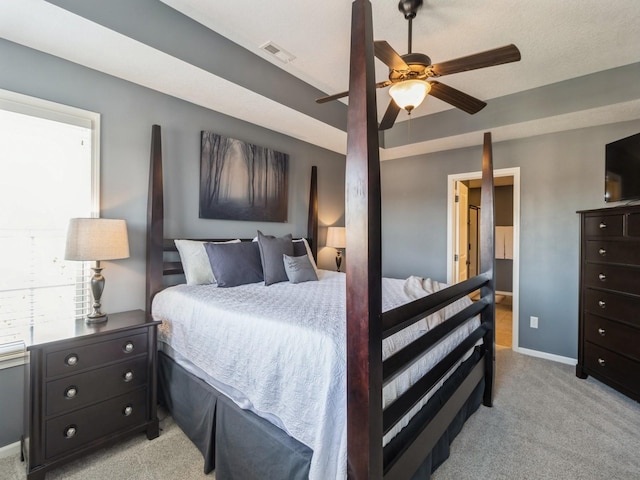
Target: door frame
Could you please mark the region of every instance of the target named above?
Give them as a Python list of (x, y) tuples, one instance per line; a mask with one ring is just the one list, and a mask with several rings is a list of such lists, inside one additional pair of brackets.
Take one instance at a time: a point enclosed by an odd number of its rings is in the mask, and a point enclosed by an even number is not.
[[(513, 177), (513, 274), (512, 283), (513, 287), (512, 308), (512, 350), (518, 351), (519, 345), (519, 277), (520, 257), (519, 253), (520, 223), (520, 166), (494, 170), (494, 177)], [(447, 178), (448, 185), (447, 194), (447, 283), (453, 283), (455, 228), (455, 181), (461, 181), (481, 179), (482, 171), (451, 174)]]

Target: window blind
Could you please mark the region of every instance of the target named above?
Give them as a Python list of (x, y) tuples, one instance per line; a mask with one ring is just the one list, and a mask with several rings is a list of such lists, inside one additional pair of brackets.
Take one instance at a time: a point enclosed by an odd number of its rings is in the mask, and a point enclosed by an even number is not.
[(95, 114), (87, 113), (86, 118), (78, 115), (78, 111), (46, 102), (42, 107), (33, 99), (29, 99), (21, 112), (21, 98), (2, 99), (4, 91), (0, 91), (0, 266), (0, 346), (35, 341), (34, 332), (72, 324), (76, 318), (82, 318), (89, 312), (91, 301), (88, 283), (91, 273), (89, 262), (64, 261), (66, 230), (70, 218), (92, 216), (97, 210), (97, 170), (95, 142), (98, 125)]

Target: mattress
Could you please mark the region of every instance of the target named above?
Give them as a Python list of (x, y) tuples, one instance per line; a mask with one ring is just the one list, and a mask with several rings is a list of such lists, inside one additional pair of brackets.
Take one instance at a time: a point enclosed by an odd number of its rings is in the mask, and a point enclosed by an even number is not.
[[(346, 479), (346, 323), (345, 274), (319, 270), (319, 281), (296, 284), (285, 282), (268, 286), (258, 283), (229, 288), (219, 288), (209, 285), (179, 285), (165, 289), (153, 299), (153, 318), (162, 321), (159, 331), (160, 348), (190, 372), (202, 378), (242, 408), (250, 410), (271, 422), (313, 450), (309, 479)], [(475, 319), (460, 327), (383, 389), (383, 404), (389, 404), (472, 332), (480, 323)], [(383, 359), (422, 335), (436, 324), (471, 304), (465, 297), (448, 308), (445, 313), (437, 313), (384, 340)], [(383, 283), (383, 311), (389, 310), (412, 300), (406, 291), (407, 281), (384, 278)], [(387, 443), (429, 399), (428, 394), (419, 405), (384, 437)]]

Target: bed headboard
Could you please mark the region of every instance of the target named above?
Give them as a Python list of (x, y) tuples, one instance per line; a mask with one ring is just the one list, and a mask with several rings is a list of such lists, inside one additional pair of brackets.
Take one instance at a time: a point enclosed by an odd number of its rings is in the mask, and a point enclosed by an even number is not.
[[(161, 127), (157, 125), (152, 125), (149, 185), (147, 210), (146, 267), (146, 315), (151, 316), (151, 305), (154, 295), (165, 287), (164, 277), (170, 275), (178, 275), (184, 272), (175, 246), (174, 239), (164, 238), (164, 207), (161, 139)], [(318, 217), (317, 176), (317, 167), (312, 165), (311, 172), (307, 229), (307, 240), (311, 249), (314, 259), (317, 259)], [(231, 239), (223, 238), (197, 239), (207, 241), (225, 241)], [(173, 260), (164, 254), (173, 252)], [(252, 239), (241, 239), (248, 241)]]

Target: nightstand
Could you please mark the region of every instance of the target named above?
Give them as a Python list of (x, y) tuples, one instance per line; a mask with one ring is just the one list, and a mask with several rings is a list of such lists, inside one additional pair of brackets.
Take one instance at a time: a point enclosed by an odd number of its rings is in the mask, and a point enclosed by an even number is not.
[(136, 310), (109, 315), (108, 323), (87, 325), (81, 319), (69, 326), (68, 331), (61, 329), (47, 333), (35, 326), (28, 348), (30, 359), (26, 367), (25, 394), (28, 404), (25, 408), (25, 433), (22, 440), (22, 454), (26, 462), (28, 480), (43, 480), (46, 472), (59, 465), (116, 442), (135, 433), (146, 432), (147, 438), (151, 440), (159, 435), (157, 412), (156, 348), (157, 326), (160, 322), (147, 321), (145, 311)]

